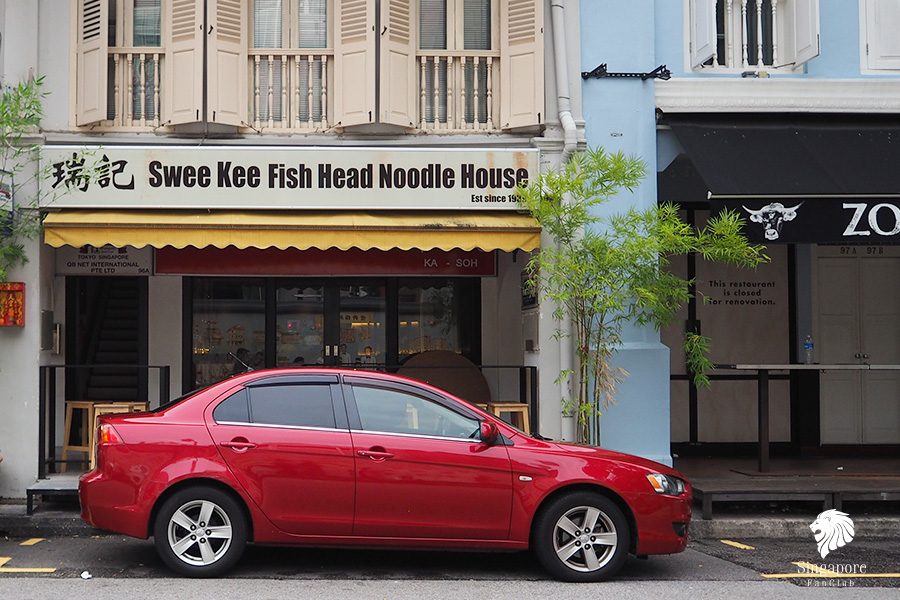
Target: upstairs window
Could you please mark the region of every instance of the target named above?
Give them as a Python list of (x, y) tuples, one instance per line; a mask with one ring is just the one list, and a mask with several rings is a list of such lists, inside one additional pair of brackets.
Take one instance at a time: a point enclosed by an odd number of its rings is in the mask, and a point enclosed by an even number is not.
[[(255, 127), (294, 126), (304, 123), (310, 126), (327, 126), (325, 110), (325, 80), (328, 57), (324, 50), (328, 48), (328, 0), (255, 0), (253, 4), (253, 47), (251, 51), (253, 96), (251, 100)], [(296, 121), (290, 124), (284, 123), (290, 114)]]
[(793, 70), (819, 55), (819, 31), (818, 0), (686, 0), (688, 6), (689, 32), (689, 49), (691, 65), (694, 69), (773, 70)]
[[(420, 86), (423, 99), (420, 115), (423, 130), (430, 124), (437, 128), (455, 120), (457, 128), (471, 127), (482, 128), (487, 124), (494, 109), (493, 86), (494, 71), (499, 64), (500, 52), (490, 52), (499, 45), (492, 35), (492, 2), (488, 0), (420, 0), (419, 13), (420, 24), (419, 39)], [(459, 57), (456, 62), (453, 58), (454, 53)]]
[(266, 133), (325, 131), (360, 125), (379, 124), (429, 131), (506, 130), (543, 124), (544, 96), (543, 0), (196, 0), (75, 0), (78, 11), (75, 123), (79, 126), (148, 130), (207, 122)]

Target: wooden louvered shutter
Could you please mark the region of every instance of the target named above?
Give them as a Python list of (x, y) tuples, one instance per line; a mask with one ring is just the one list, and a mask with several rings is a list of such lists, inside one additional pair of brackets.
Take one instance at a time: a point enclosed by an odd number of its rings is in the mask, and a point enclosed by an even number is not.
[[(716, 24), (716, 0), (690, 0), (690, 52), (692, 68), (697, 68), (713, 57), (716, 52), (717, 37)], [(720, 61), (724, 58), (720, 57)]]
[(76, 125), (80, 126), (94, 123), (107, 119), (108, 37), (109, 3), (105, 0), (78, 0), (78, 24), (76, 82)]
[(819, 15), (818, 6), (819, 0), (794, 0), (788, 5), (789, 13), (789, 22), (793, 29), (793, 42), (789, 47), (791, 52), (785, 60), (778, 59), (780, 63), (793, 64), (795, 68), (800, 66), (819, 55), (820, 51), (819, 34)]
[(370, 0), (339, 0), (335, 38), (335, 121), (337, 126), (347, 126), (371, 123), (375, 122), (376, 100), (375, 84), (376, 78), (375, 17), (374, 2)]
[(876, 70), (900, 69), (900, 36), (896, 35), (900, 27), (900, 4), (890, 0), (866, 0), (865, 4), (866, 24), (866, 37), (865, 41), (866, 55), (866, 68)]
[(501, 0), (501, 127), (505, 129), (536, 125), (544, 121), (543, 1), (539, 0)]
[(246, 31), (249, 20), (247, 16), (247, 0), (217, 0), (209, 3), (209, 18), (210, 24), (208, 40), (208, 121), (216, 123), (238, 126), (248, 121), (248, 40)]
[(166, 75), (166, 94), (168, 114), (163, 116), (163, 121), (173, 125), (197, 122), (201, 120), (203, 81), (203, 48), (204, 26), (203, 2), (192, 0), (171, 0), (171, 10), (167, 12)]
[(381, 20), (382, 24), (380, 58), (380, 122), (409, 127), (415, 127), (416, 119), (416, 41), (412, 0), (386, 0), (381, 3)]

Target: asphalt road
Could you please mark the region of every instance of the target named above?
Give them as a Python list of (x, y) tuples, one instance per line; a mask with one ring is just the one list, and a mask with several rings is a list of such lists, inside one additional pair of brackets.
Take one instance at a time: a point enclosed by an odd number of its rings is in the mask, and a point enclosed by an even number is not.
[[(900, 547), (893, 538), (861, 538), (821, 559), (812, 540), (727, 540), (696, 541), (683, 554), (639, 560), (631, 558), (614, 582), (588, 585), (564, 584), (551, 580), (530, 554), (421, 552), (250, 547), (236, 570), (225, 579), (196, 581), (174, 578), (157, 557), (152, 541), (110, 535), (42, 539), (0, 538), (0, 598), (129, 598), (253, 598), (393, 598), (549, 598), (615, 598), (646, 600), (648, 595), (696, 600), (707, 598), (749, 599), (830, 598), (900, 598)], [(813, 566), (825, 565), (840, 571), (855, 571), (856, 577), (836, 572), (799, 577), (800, 571), (811, 572)]]

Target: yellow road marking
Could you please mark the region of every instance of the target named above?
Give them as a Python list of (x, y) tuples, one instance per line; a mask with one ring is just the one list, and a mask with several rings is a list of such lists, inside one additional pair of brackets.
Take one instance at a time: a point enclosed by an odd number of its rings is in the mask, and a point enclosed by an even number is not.
[(752, 546), (747, 545), (737, 542), (729, 540), (720, 540), (721, 543), (740, 549), (749, 550), (753, 550), (756, 549)]
[(20, 545), (23, 546), (32, 546), (44, 540), (44, 538), (32, 538), (21, 543)]
[(11, 568), (3, 566), (13, 558), (9, 557), (0, 557), (0, 573), (54, 573), (57, 568)]

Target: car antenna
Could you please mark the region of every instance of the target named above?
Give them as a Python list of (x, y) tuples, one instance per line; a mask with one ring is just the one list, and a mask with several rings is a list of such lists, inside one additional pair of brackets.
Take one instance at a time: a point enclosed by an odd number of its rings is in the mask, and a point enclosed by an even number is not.
[(252, 372), (254, 369), (251, 367), (232, 352), (230, 350), (227, 354), (227, 355), (232, 357), (238, 362), (245, 367), (247, 373), (248, 372)]

